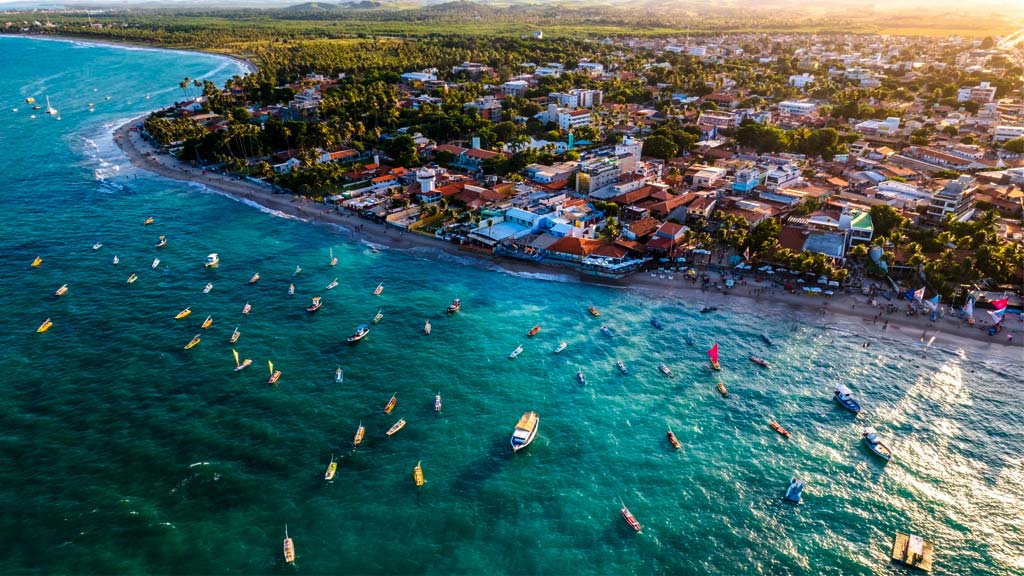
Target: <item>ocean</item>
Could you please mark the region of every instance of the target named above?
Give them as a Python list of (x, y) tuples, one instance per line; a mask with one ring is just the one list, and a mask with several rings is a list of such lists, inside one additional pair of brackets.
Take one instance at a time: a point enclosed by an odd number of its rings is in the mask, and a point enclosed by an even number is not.
[[(0, 190), (0, 292), (5, 311), (0, 320), (4, 375), (0, 406), (0, 535), (7, 544), (0, 569), (5, 574), (769, 574), (904, 574), (887, 559), (895, 531), (917, 533), (935, 544), (935, 574), (1024, 574), (1024, 396), (1022, 363), (961, 350), (908, 344), (852, 320), (800, 318), (783, 311), (730, 307), (702, 316), (699, 303), (671, 291), (644, 292), (572, 282), (549, 272), (516, 274), (427, 252), (399, 252), (352, 241), (346, 232), (268, 213), (194, 185), (162, 179), (131, 167), (111, 140), (112, 127), (182, 97), (182, 77), (223, 80), (244, 70), (239, 63), (216, 56), (0, 36), (0, 124), (5, 184)], [(521, 414), (532, 409), (540, 415), (539, 435), (530, 447), (513, 456), (508, 439)], [(859, 440), (864, 426), (875, 426), (896, 454), (885, 466)], [(834, 404), (831, 391), (840, 382), (851, 387), (865, 409), (855, 417)], [(781, 497), (794, 474), (807, 482), (802, 505), (786, 504)], [(384, 319), (356, 346), (344, 340), (380, 309)], [(280, 549), (286, 525), (297, 550), (296, 566), (285, 566)], [(48, 97), (61, 119), (31, 110), (24, 99)], [(710, 372), (705, 350), (718, 341), (723, 372)], [(638, 535), (620, 517), (621, 500), (644, 526)], [(254, 365), (235, 374), (232, 347)], [(340, 462), (334, 482), (322, 480), (332, 454)], [(277, 387), (267, 385), (268, 360), (283, 374)], [(794, 433), (787, 441), (767, 427), (771, 419)], [(416, 489), (411, 473), (421, 461), (427, 483)], [(354, 451), (351, 439), (361, 421), (367, 439)], [(767, 371), (746, 360), (753, 353), (773, 363)], [(409, 424), (391, 438), (384, 433), (400, 417)], [(315, 315), (304, 310), (314, 295), (325, 302)], [(675, 451), (665, 438), (671, 427), (684, 446)], [(459, 296), (463, 311), (448, 317), (444, 309)], [(216, 270), (202, 265), (212, 251), (221, 256)], [(392, 393), (399, 399), (392, 415), (382, 413)], [(663, 361), (676, 375), (670, 380), (656, 369)], [(35, 329), (48, 317), (54, 326), (40, 335)], [(725, 399), (714, 388), (720, 379), (730, 390)], [(197, 333), (202, 341), (189, 351), (182, 348)], [(443, 396), (443, 412), (433, 412), (436, 393)], [(775, 339), (771, 348), (759, 339), (763, 330)], [(242, 335), (234, 346), (227, 342), (236, 326)], [(507, 357), (519, 343), (525, 350), (516, 360)]]

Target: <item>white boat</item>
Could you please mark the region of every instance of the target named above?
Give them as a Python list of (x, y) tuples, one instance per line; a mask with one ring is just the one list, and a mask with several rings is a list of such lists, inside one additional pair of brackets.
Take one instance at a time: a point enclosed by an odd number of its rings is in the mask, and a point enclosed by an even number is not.
[(862, 438), (869, 449), (875, 454), (886, 461), (890, 461), (892, 457), (892, 450), (879, 439), (877, 431), (872, 427), (866, 427), (862, 434)]
[(160, 261), (159, 258), (154, 258), (153, 263), (152, 261), (151, 267), (152, 269), (156, 269), (159, 265)]
[(244, 306), (242, 312), (243, 315), (248, 315), (251, 310), (251, 304), (247, 302)]
[(207, 257), (207, 259), (205, 263), (205, 267), (217, 267), (219, 264), (219, 257), (217, 253), (210, 253)]
[(607, 336), (612, 337), (613, 333), (611, 331), (606, 325), (602, 325), (601, 328), (601, 332)]
[(435, 411), (436, 413), (440, 413), (442, 409), (442, 399), (439, 391), (435, 397)]
[(582, 369), (578, 369), (576, 376), (577, 381), (578, 381), (581, 386), (585, 386), (587, 382), (586, 379), (585, 375), (583, 374)]
[(295, 284), (290, 284), (288, 291), (289, 296), (290, 295), (294, 295), (295, 290), (294, 285)]
[(383, 284), (381, 281), (374, 290), (373, 293), (375, 295), (380, 295), (383, 291)]
[(333, 248), (331, 248), (330, 251), (330, 258), (331, 256), (330, 262), (330, 266), (335, 266), (338, 262), (338, 258), (334, 257), (333, 252)]
[(343, 383), (344, 379), (344, 374), (342, 370), (339, 365), (336, 371), (335, 376), (335, 382), (338, 383)]
[(302, 266), (297, 265), (295, 269), (294, 274), (296, 276), (300, 274), (302, 270), (301, 267)]
[(372, 320), (372, 324), (376, 324), (380, 322), (383, 318), (382, 309), (379, 309), (377, 313), (375, 315)]
[(368, 325), (362, 324), (357, 326), (356, 330), (351, 336), (347, 338), (347, 342), (351, 343), (355, 343), (364, 338), (369, 333), (370, 329)]
[(113, 264), (115, 265), (119, 264), (119, 259), (117, 255), (116, 254), (113, 258)]
[(509, 355), (509, 359), (514, 359), (518, 357), (522, 352), (524, 348), (520, 345), (518, 345)]
[(516, 426), (510, 441), (513, 451), (516, 452), (528, 446), (534, 440), (539, 428), (539, 417), (536, 412), (529, 411), (523, 414)]
[(98, 250), (102, 247), (102, 243), (97, 243), (92, 246), (93, 251), (94, 250)]
[(564, 350), (567, 346), (567, 344), (565, 341), (561, 341), (558, 346), (553, 352), (557, 354)]
[(431, 324), (429, 320), (426, 320), (425, 323), (424, 328), (424, 332), (426, 335), (430, 335), (432, 329)]
[(64, 284), (56, 290), (55, 295), (57, 296), (61, 296), (67, 293), (68, 289), (68, 285)]
[(673, 376), (673, 372), (663, 363), (658, 366), (659, 371), (670, 378), (674, 377)]
[(628, 370), (624, 363), (623, 363), (621, 359), (617, 359), (616, 364), (617, 367), (623, 375), (628, 374)]
[(213, 284), (211, 283), (209, 283), (204, 287), (203, 292), (205, 294), (209, 293), (212, 289), (213, 288)]
[(327, 285), (325, 289), (330, 290), (338, 286), (338, 281), (336, 277), (332, 282)]

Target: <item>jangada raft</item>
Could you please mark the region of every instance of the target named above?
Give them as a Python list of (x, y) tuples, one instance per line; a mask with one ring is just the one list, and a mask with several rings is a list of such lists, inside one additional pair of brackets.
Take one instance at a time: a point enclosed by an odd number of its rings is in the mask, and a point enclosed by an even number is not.
[(719, 363), (719, 346), (717, 341), (712, 348), (707, 351), (710, 361), (711, 367), (713, 370), (720, 371), (721, 367)]

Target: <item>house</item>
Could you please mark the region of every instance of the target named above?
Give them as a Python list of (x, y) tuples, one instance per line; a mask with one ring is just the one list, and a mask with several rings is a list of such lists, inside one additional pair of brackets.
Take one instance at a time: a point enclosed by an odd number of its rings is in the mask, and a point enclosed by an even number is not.
[(970, 87), (961, 87), (957, 93), (957, 102), (961, 102), (972, 101), (980, 103), (988, 103), (995, 100), (996, 91), (996, 87), (991, 86), (989, 82), (980, 82), (978, 86)]
[(768, 170), (765, 176), (764, 186), (770, 190), (794, 186), (801, 181), (801, 173), (797, 166), (790, 164), (783, 164), (778, 166), (775, 166)]
[(975, 192), (978, 187), (974, 179), (966, 175), (962, 175), (957, 180), (951, 181), (933, 195), (925, 217), (934, 222), (940, 222), (946, 214), (952, 214), (957, 221), (966, 221), (974, 214)]
[(688, 207), (687, 218), (701, 218), (705, 220), (709, 219), (717, 203), (717, 199), (712, 196), (697, 197)]
[(767, 174), (761, 172), (757, 167), (748, 167), (736, 171), (732, 186), (732, 190), (737, 192), (748, 193), (761, 184)]
[(794, 116), (808, 116), (814, 113), (816, 109), (816, 105), (812, 102), (800, 101), (783, 101), (778, 104), (778, 108), (781, 113), (788, 114)]
[(814, 82), (815, 78), (813, 75), (806, 73), (801, 73), (803, 74), (789, 76), (788, 84), (801, 90), (805, 90), (806, 86)]
[(502, 92), (505, 96), (524, 97), (529, 88), (529, 82), (522, 80), (512, 80), (502, 84), (501, 88)]
[(560, 129), (564, 131), (568, 131), (572, 129), (591, 125), (591, 115), (590, 111), (586, 109), (568, 110), (560, 110), (558, 112), (558, 124)]
[(709, 166), (699, 169), (693, 176), (692, 181), (694, 186), (698, 188), (716, 188), (721, 180), (723, 180), (727, 172), (724, 168), (711, 167)]
[(1018, 138), (1024, 137), (1024, 126), (1000, 125), (995, 127), (993, 134), (993, 143), (999, 143), (1004, 142)]
[(653, 236), (646, 244), (648, 251), (656, 253), (663, 253), (672, 254), (682, 244), (689, 229), (683, 225), (671, 222), (665, 222), (656, 230)]
[(407, 84), (420, 83), (437, 80), (437, 69), (428, 69), (420, 72), (409, 72), (401, 74), (400, 78), (402, 82)]
[(476, 109), (482, 119), (493, 122), (500, 122), (502, 118), (502, 106), (501, 101), (493, 96), (489, 95), (464, 104), (464, 109)]

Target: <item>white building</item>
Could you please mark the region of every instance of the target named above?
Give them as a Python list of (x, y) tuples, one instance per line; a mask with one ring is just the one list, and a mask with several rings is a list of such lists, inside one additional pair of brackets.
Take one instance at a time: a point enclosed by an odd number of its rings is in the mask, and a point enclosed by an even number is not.
[(559, 110), (558, 117), (558, 125), (561, 130), (568, 131), (572, 129), (590, 125), (591, 121), (591, 115), (589, 110), (583, 109), (578, 109), (574, 110)]
[(603, 101), (603, 93), (601, 90), (579, 89), (573, 89), (566, 93), (555, 92), (547, 94), (549, 98), (557, 102), (560, 107), (571, 108), (592, 108), (596, 105), (601, 105)]
[(577, 70), (592, 76), (599, 76), (605, 73), (605, 68), (601, 63), (586, 61), (581, 61), (578, 65)]
[(813, 102), (799, 101), (783, 101), (778, 104), (779, 111), (783, 113), (798, 116), (806, 116), (811, 114), (816, 110), (816, 106)]
[(785, 164), (780, 166), (776, 166), (767, 171), (764, 186), (770, 190), (794, 186), (801, 181), (800, 169), (796, 166), (791, 164)]
[(999, 125), (995, 128), (993, 136), (993, 142), (999, 143), (1018, 138), (1024, 136), (1024, 126)]
[(799, 75), (791, 75), (789, 78), (789, 84), (801, 90), (805, 89), (807, 85), (812, 84), (815, 80), (814, 76), (807, 73), (804, 73)]
[(961, 87), (957, 93), (957, 102), (974, 101), (980, 103), (986, 103), (991, 102), (995, 99), (996, 91), (996, 87), (992, 87), (989, 82), (981, 82), (978, 86), (972, 87)]
[(403, 73), (400, 77), (403, 82), (408, 83), (435, 81), (437, 80), (437, 69), (428, 69), (420, 72), (411, 72)]
[(507, 96), (519, 97), (523, 97), (529, 89), (529, 83), (524, 80), (513, 80), (504, 83), (501, 87), (503, 94)]

